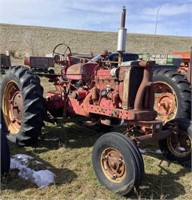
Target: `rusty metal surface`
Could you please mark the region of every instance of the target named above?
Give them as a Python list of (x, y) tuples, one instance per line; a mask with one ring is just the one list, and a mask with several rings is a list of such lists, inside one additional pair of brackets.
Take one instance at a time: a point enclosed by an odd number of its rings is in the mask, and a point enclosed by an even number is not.
[(155, 110), (158, 112), (159, 116), (160, 119), (166, 122), (170, 120), (170, 119), (175, 117), (177, 112), (177, 98), (175, 93), (172, 89), (169, 84), (167, 84), (164, 82), (156, 82), (153, 86), (155, 94)]
[(124, 78), (123, 91), (122, 104), (122, 108), (124, 109), (128, 109), (129, 105), (129, 95), (130, 79), (130, 67), (129, 70), (127, 70), (124, 74)]
[(23, 118), (23, 102), (21, 93), (17, 85), (14, 81), (10, 81), (6, 86), (2, 97), (2, 110), (4, 114), (4, 118), (5, 122), (6, 123), (8, 128), (12, 133), (13, 134), (17, 134), (17, 133), (21, 127), (21, 123)]
[(103, 116), (108, 116), (112, 117), (117, 118), (128, 120), (135, 120), (139, 121), (140, 120), (145, 121), (143, 120), (148, 120), (150, 121), (155, 119), (156, 115), (157, 115), (155, 111), (151, 110), (132, 110), (126, 110), (120, 109), (110, 108), (106, 106), (101, 107), (99, 104), (99, 106), (95, 105), (89, 105), (87, 110), (91, 113), (99, 114)]
[[(104, 69), (96, 66), (99, 64), (88, 63), (86, 64), (79, 63), (68, 67), (66, 71), (66, 76), (68, 79), (68, 81), (63, 81), (58, 78), (55, 85), (58, 91), (62, 92), (66, 91), (58, 89), (66, 86), (66, 90), (71, 92), (66, 96), (66, 109), (68, 113), (86, 116), (88, 116), (91, 114), (97, 114), (97, 115), (115, 118), (124, 119), (128, 121), (134, 120), (137, 121), (149, 121), (154, 120), (157, 114), (152, 108), (153, 102), (153, 93), (151, 92), (152, 68), (153, 63), (143, 61), (139, 62), (135, 62), (137, 67), (122, 67), (117, 71), (120, 75), (111, 76), (110, 69)], [(82, 80), (87, 83), (85, 90), (83, 87), (78, 88), (73, 84), (70, 83), (69, 76), (72, 80), (70, 81), (78, 80)], [(83, 79), (83, 76), (89, 74), (89, 80), (91, 80), (94, 87), (88, 82)], [(140, 79), (136, 79), (139, 77), (131, 77), (131, 72), (134, 71), (133, 75), (138, 76), (137, 72), (138, 68), (140, 71)], [(130, 107), (130, 100), (134, 103), (134, 98), (135, 98), (134, 109)], [(137, 87), (130, 85), (130, 81), (132, 78), (135, 81), (131, 82), (133, 84), (137, 83)], [(147, 103), (145, 103), (145, 107), (141, 105), (144, 100), (144, 94), (146, 94), (145, 99)], [(137, 91), (136, 98), (133, 92)], [(121, 94), (119, 90), (123, 90), (123, 92)], [(131, 100), (130, 98), (130, 94), (132, 95)], [(93, 87), (90, 90), (89, 87)], [(130, 88), (133, 90), (132, 92)]]
[(100, 162), (102, 169), (103, 172), (107, 178), (111, 181), (115, 183), (119, 183), (120, 182), (125, 178), (126, 174), (126, 166), (123, 155), (116, 149), (111, 147), (104, 149), (101, 153), (101, 157)]
[[(152, 86), (153, 82), (152, 84), (152, 67), (154, 63), (150, 62), (143, 61), (139, 62), (139, 64), (141, 67), (144, 67), (144, 72), (143, 79), (137, 92), (134, 105), (134, 109), (137, 110), (141, 109), (142, 107), (142, 100), (144, 96), (145, 92), (147, 88), (147, 87)], [(154, 99), (154, 94), (151, 94), (151, 96), (149, 98), (151, 102), (152, 106), (153, 105)]]

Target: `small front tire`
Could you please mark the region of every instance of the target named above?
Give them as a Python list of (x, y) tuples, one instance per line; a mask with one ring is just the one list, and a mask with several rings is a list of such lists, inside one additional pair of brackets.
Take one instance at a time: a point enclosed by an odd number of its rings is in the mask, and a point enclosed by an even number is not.
[(129, 138), (126, 138), (123, 134), (111, 132), (104, 135), (99, 138), (96, 142), (94, 146), (92, 155), (93, 167), (96, 175), (101, 184), (108, 188), (108, 189), (121, 195), (125, 195), (132, 191), (134, 187), (138, 187), (141, 181), (142, 176), (144, 167), (141, 158), (136, 150), (134, 150), (133, 146), (128, 142)]

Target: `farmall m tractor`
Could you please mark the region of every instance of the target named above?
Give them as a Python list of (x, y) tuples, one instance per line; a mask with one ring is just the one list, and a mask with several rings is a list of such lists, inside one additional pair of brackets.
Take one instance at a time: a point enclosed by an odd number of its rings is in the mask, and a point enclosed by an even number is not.
[(61, 74), (50, 73), (44, 74), (55, 86), (55, 90), (47, 92), (45, 99), (38, 75), (33, 74), (31, 70), (21, 66), (12, 67), (5, 75), (1, 85), (1, 98), (2, 118), (5, 120), (3, 125), (7, 131), (7, 138), (12, 142), (22, 145), (29, 145), (37, 140), (42, 128), (44, 120), (51, 120), (58, 117), (70, 117), (83, 116), (85, 120), (89, 117), (92, 125), (99, 123), (110, 126), (124, 124), (127, 130), (123, 133), (115, 132), (110, 132), (103, 135), (97, 140), (93, 148), (92, 156), (93, 166), (96, 175), (101, 184), (113, 191), (123, 195), (127, 194), (135, 187), (139, 187), (144, 171), (144, 164), (143, 159), (138, 149), (139, 144), (144, 141), (149, 141), (154, 139), (159, 140), (160, 147), (167, 159), (178, 162), (183, 165), (191, 166), (191, 149), (192, 131), (190, 127), (190, 121), (183, 119), (175, 119), (163, 126), (161, 121), (156, 120), (157, 113), (154, 109), (154, 89), (152, 79), (152, 74), (154, 62), (141, 60), (126, 62), (122, 62), (122, 54), (125, 49), (126, 30), (125, 27), (125, 10), (123, 7), (121, 25), (118, 36), (118, 48), (119, 56), (118, 65), (113, 66), (113, 62), (98, 60), (100, 61), (72, 64), (71, 50), (67, 45), (65, 54), (57, 52), (57, 47), (53, 51), (55, 63), (61, 65)]

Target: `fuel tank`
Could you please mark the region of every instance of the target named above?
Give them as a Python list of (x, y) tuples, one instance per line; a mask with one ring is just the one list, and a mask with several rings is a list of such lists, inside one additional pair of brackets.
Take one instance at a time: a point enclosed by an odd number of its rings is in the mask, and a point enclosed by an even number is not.
[(94, 73), (94, 71), (98, 65), (97, 63), (79, 63), (77, 64), (71, 65), (66, 71), (66, 77), (69, 79), (73, 80), (90, 79)]

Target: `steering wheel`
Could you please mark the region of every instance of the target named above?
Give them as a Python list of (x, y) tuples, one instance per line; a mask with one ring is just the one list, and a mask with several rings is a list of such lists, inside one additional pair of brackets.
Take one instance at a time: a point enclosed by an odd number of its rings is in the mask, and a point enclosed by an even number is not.
[[(56, 45), (54, 49), (53, 50), (53, 55), (58, 55), (65, 56), (66, 52), (68, 52), (71, 56), (72, 53), (70, 47), (64, 43), (59, 43), (61, 44)], [(57, 50), (59, 46), (65, 46), (65, 51), (62, 53), (56, 52), (56, 48)]]
[[(72, 55), (72, 53), (70, 47), (64, 43), (60, 43), (62, 44), (59, 44), (56, 46), (55, 47), (53, 50), (53, 58), (55, 62), (55, 63), (60, 64), (66, 64), (67, 60), (68, 60), (68, 56), (71, 55)], [(57, 49), (61, 46), (64, 46), (64, 50), (63, 53), (57, 52), (55, 52), (59, 50)], [(60, 52), (61, 50), (63, 48), (60, 48)]]

